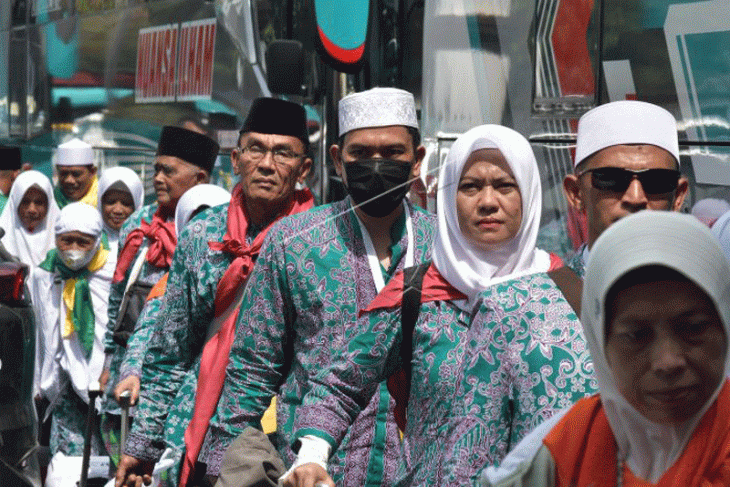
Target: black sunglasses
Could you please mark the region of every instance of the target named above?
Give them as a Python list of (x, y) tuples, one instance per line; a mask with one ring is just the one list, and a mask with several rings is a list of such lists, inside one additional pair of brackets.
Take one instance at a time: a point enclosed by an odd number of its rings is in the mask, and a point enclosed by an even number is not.
[(591, 169), (582, 172), (577, 176), (582, 176), (583, 174), (590, 173), (592, 186), (596, 189), (617, 192), (625, 192), (635, 177), (639, 180), (645, 193), (650, 194), (664, 194), (672, 192), (677, 189), (679, 180), (681, 174), (679, 170), (663, 169), (650, 169), (639, 171), (634, 171), (626, 169), (613, 167), (605, 167), (601, 168)]

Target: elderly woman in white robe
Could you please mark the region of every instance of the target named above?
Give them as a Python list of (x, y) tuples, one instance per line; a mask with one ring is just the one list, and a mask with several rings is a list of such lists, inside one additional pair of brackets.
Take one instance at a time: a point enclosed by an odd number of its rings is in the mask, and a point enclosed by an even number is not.
[(0, 226), (5, 233), (1, 241), (8, 253), (31, 267), (40, 264), (55, 244), (53, 227), (60, 211), (55, 201), (52, 185), (48, 177), (38, 171), (30, 170), (22, 173), (17, 177), (10, 192), (9, 199), (0, 216)]
[[(71, 203), (62, 210), (55, 225), (56, 248), (49, 251), (46, 258), (32, 273), (32, 298), (39, 330), (40, 373), (37, 377), (37, 390), (50, 404), (46, 412), (51, 418), (51, 434), (50, 445), (52, 454), (61, 453), (71, 456), (82, 456), (84, 424), (89, 401), (88, 388), (99, 377), (104, 361), (103, 340), (107, 322), (107, 305), (116, 259), (101, 243), (103, 225), (101, 215), (95, 208), (83, 203)], [(103, 451), (100, 435), (95, 431), (92, 443), (92, 454), (97, 455)]]

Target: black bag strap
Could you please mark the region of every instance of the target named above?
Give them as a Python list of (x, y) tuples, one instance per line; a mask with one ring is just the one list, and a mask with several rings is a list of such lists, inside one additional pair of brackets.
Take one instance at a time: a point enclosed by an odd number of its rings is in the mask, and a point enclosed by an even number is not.
[(573, 309), (580, 320), (581, 313), (581, 304), (583, 283), (583, 279), (576, 274), (575, 271), (568, 266), (564, 266), (548, 272), (549, 277), (553, 280), (565, 297), (568, 303)]
[(406, 376), (406, 391), (410, 391), (411, 370), (410, 366), (413, 352), (412, 341), (414, 329), (420, 310), (423, 279), (426, 272), (431, 263), (425, 261), (424, 263), (404, 269), (404, 280), (403, 295), (401, 307), (402, 314), (401, 318), (402, 334), (403, 336), (400, 350), (401, 364)]

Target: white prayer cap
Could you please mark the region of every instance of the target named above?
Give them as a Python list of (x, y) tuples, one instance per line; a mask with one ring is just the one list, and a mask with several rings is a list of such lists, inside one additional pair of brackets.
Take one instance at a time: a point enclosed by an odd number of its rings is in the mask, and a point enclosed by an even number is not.
[(73, 139), (58, 146), (56, 154), (55, 164), (58, 166), (80, 166), (95, 165), (94, 153), (92, 146), (77, 138)]
[(382, 88), (378, 87), (365, 91), (348, 95), (339, 101), (339, 136), (356, 129), (380, 127), (399, 125), (419, 129), (416, 113), (414, 97), (410, 92), (395, 88)]
[(178, 238), (184, 227), (192, 217), (193, 213), (200, 207), (204, 205), (210, 207), (218, 206), (229, 202), (231, 198), (231, 194), (226, 190), (218, 186), (210, 184), (199, 184), (187, 190), (182, 196), (178, 202), (175, 212), (175, 226), (176, 234)]
[(69, 232), (76, 231), (93, 236), (98, 239), (101, 235), (103, 227), (102, 217), (99, 211), (95, 208), (85, 203), (77, 202), (68, 205), (61, 209), (60, 213), (55, 225), (55, 234), (58, 235)]
[(639, 101), (625, 100), (605, 104), (597, 107), (584, 114), (579, 120), (575, 161), (575, 167), (585, 159), (598, 151), (615, 145), (636, 144), (644, 144), (657, 146), (669, 152), (679, 164), (679, 152), (676, 120), (670, 112), (656, 105)]
[(98, 207), (101, 212), (101, 204), (103, 196), (108, 190), (113, 189), (129, 192), (132, 196), (135, 210), (139, 209), (143, 203), (144, 191), (143, 184), (136, 172), (129, 168), (118, 166), (103, 170), (99, 179), (98, 202)]
[(722, 199), (712, 198), (706, 198), (700, 200), (695, 203), (691, 210), (691, 214), (710, 227), (716, 222), (719, 217), (730, 210), (730, 203)]

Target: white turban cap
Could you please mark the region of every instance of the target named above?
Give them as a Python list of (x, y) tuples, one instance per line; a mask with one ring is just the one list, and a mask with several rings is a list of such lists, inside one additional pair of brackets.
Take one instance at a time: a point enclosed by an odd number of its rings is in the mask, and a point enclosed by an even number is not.
[(369, 90), (348, 95), (340, 100), (338, 113), (339, 121), (339, 132), (340, 136), (357, 129), (391, 126), (404, 126), (419, 129), (416, 113), (414, 97), (410, 92), (395, 88), (374, 88)]
[(616, 145), (641, 144), (657, 146), (669, 152), (679, 164), (679, 152), (676, 120), (672, 114), (663, 108), (646, 102), (628, 100), (608, 103), (597, 107), (584, 114), (579, 120), (575, 160), (575, 167), (585, 159), (600, 150)]

